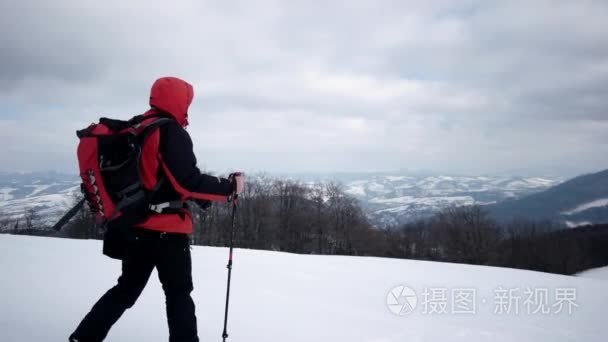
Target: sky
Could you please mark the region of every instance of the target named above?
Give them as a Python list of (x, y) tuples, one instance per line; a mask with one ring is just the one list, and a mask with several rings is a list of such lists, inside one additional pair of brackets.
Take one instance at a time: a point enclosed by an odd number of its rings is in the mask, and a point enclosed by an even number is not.
[(0, 171), (42, 171), (77, 172), (75, 131), (104, 116), (126, 119), (147, 110), (150, 85), (157, 77), (174, 76), (187, 80), (195, 89), (188, 130), (193, 139), (200, 167), (206, 170), (234, 170), (280, 172), (349, 172), (403, 170), (428, 170), (439, 173), (486, 174), (574, 175), (608, 168), (608, 1), (469, 1), (381, 1), (377, 0), (335, 1), (116, 1), (20, 0), (0, 3)]

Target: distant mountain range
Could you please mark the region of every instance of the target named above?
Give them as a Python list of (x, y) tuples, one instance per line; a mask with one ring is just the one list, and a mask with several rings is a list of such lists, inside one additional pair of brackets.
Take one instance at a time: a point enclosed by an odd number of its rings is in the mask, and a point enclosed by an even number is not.
[(600, 172), (577, 177), (543, 191), (517, 199), (507, 200), (488, 207), (492, 215), (500, 221), (510, 220), (515, 217), (537, 220), (549, 219), (562, 222), (571, 227), (594, 223), (608, 223), (608, 169)]
[[(368, 173), (329, 175), (314, 175), (316, 181), (338, 181), (344, 184), (345, 192), (357, 198), (372, 222), (379, 227), (410, 222), (430, 216), (447, 207), (465, 205), (484, 205), (499, 220), (506, 220), (515, 217), (558, 220), (572, 226), (593, 223), (608, 222), (608, 170), (594, 174), (581, 176), (565, 182), (558, 178), (552, 177), (481, 176), (413, 175), (394, 173)], [(0, 216), (16, 218), (33, 209), (42, 222), (51, 224), (70, 207), (79, 188), (78, 176), (50, 173), (0, 173)], [(310, 182), (312, 177), (299, 176), (290, 178)]]
[(380, 227), (410, 222), (430, 216), (447, 207), (467, 205), (487, 205), (514, 198), (520, 198), (526, 195), (545, 190), (560, 183), (560, 179), (542, 177), (488, 176), (462, 176), (388, 175), (384, 174), (378, 175), (371, 174), (356, 180), (345, 181), (346, 192), (358, 198), (373, 222)]

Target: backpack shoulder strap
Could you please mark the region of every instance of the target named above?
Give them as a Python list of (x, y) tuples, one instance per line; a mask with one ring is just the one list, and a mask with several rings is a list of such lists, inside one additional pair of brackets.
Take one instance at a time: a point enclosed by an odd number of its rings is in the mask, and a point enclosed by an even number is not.
[(157, 128), (159, 128), (164, 125), (175, 121), (174, 119), (165, 117), (160, 117), (150, 122), (143, 124), (138, 124), (133, 127), (136, 132), (136, 135), (143, 139)]

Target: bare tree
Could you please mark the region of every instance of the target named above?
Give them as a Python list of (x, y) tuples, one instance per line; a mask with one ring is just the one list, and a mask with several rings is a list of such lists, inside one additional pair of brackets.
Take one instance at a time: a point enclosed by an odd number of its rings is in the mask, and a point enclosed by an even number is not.
[[(87, 239), (99, 239), (103, 237), (102, 227), (98, 225), (94, 214), (85, 202), (84, 206), (80, 209), (76, 215), (63, 227), (59, 233), (61, 235), (72, 238)], [(80, 201), (83, 195), (79, 193), (74, 193), (71, 200), (71, 204), (74, 205)]]
[(497, 246), (500, 236), (500, 230), (495, 222), (490, 219), (485, 211), (480, 206), (466, 206), (464, 207), (453, 207), (443, 210), (435, 217), (432, 228), (433, 232), (433, 237), (438, 243), (436, 251), (440, 259), (448, 261), (481, 264), (487, 262), (489, 256)]
[(316, 240), (316, 250), (317, 254), (322, 254), (325, 252), (326, 238), (324, 235), (325, 229), (324, 229), (327, 223), (324, 216), (326, 191), (325, 187), (320, 183), (316, 183), (310, 190), (310, 195), (312, 203), (314, 207), (314, 232)]
[(25, 228), (31, 231), (32, 230), (36, 228), (37, 228), (37, 223), (38, 225), (40, 219), (35, 208), (28, 208), (25, 213), (23, 219), (25, 224)]
[(11, 218), (7, 213), (1, 210), (0, 211), (0, 232), (4, 231), (8, 231), (10, 229), (15, 225), (11, 224), (13, 220)]

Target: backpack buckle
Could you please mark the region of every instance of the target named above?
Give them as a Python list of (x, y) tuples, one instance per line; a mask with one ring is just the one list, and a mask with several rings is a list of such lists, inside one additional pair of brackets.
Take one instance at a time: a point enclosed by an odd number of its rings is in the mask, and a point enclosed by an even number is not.
[(169, 206), (169, 202), (164, 202), (166, 203), (155, 204), (151, 204), (149, 207), (149, 209), (157, 213), (162, 213), (163, 209), (167, 208)]
[(183, 202), (181, 201), (168, 201), (170, 202), (166, 202), (157, 204), (151, 204), (149, 205), (149, 209), (159, 214), (165, 213), (169, 210), (173, 209), (175, 210), (184, 208), (183, 207)]

